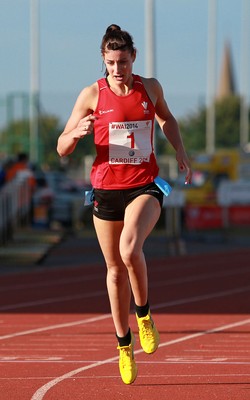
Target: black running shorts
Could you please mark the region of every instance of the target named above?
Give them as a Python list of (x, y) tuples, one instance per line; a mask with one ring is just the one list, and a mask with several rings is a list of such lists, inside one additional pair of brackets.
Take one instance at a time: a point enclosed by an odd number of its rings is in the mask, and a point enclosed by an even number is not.
[(140, 187), (130, 189), (118, 190), (112, 190), (94, 189), (93, 204), (93, 214), (97, 217), (104, 220), (115, 221), (120, 221), (124, 220), (124, 216), (126, 207), (136, 198), (141, 195), (147, 194), (157, 198), (159, 202), (161, 207), (163, 202), (163, 194), (156, 184), (154, 182)]

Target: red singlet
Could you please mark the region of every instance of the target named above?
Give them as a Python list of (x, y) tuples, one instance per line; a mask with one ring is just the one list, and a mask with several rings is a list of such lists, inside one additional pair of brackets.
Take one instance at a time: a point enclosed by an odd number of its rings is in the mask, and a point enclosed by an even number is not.
[(132, 92), (125, 96), (117, 96), (109, 87), (105, 78), (98, 80), (99, 92), (99, 97), (97, 107), (94, 114), (97, 118), (94, 124), (94, 138), (97, 155), (92, 168), (91, 175), (91, 182), (94, 188), (111, 190), (118, 189), (126, 189), (145, 185), (152, 182), (157, 175), (159, 170), (153, 150), (153, 139), (155, 108), (148, 96), (141, 80), (139, 76), (133, 75), (134, 80)]

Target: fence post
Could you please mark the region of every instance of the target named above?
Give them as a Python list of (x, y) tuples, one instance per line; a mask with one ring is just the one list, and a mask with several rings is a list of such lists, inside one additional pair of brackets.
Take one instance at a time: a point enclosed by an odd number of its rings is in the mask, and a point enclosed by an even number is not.
[(165, 225), (169, 248), (170, 254), (174, 255), (179, 254), (186, 254), (186, 246), (181, 236), (182, 228), (182, 209), (184, 205), (185, 201), (184, 195), (181, 190), (173, 189), (171, 193), (170, 193), (168, 197), (164, 197), (164, 201), (163, 205), (165, 208)]

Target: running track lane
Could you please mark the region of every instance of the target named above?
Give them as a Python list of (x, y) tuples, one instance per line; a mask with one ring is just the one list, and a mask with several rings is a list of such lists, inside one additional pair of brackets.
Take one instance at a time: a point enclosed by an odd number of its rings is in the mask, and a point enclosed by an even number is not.
[(161, 335), (161, 346), (154, 355), (146, 355), (140, 350), (135, 319), (131, 314), (131, 326), (137, 337), (135, 354), (139, 370), (138, 377), (133, 385), (127, 386), (121, 382), (118, 371), (118, 356), (105, 285), (105, 271), (101, 265), (85, 266), (1, 277), (0, 300), (0, 325), (1, 329), (0, 344), (0, 400), (83, 400), (151, 399), (196, 400), (218, 399), (223, 400), (241, 400), (250, 399), (250, 319), (249, 315), (250, 293), (250, 283), (249, 249), (225, 253), (151, 260), (149, 268), (151, 308)]

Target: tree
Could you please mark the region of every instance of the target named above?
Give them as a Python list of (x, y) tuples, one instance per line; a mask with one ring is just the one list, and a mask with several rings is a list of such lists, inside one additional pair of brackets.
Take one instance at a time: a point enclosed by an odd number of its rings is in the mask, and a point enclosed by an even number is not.
[[(240, 108), (241, 98), (238, 96), (228, 96), (221, 100), (215, 102), (215, 110), (216, 118), (215, 116), (216, 132), (216, 140), (215, 144), (216, 148), (227, 148), (238, 147), (240, 142)], [(189, 153), (192, 152), (204, 151), (206, 146), (206, 108), (201, 108), (193, 115), (191, 115), (179, 121), (179, 125), (181, 130), (185, 145)]]
[(198, 112), (179, 121), (179, 125), (187, 151), (189, 152), (198, 151), (204, 150), (206, 143), (206, 133), (205, 135), (206, 129), (206, 109), (205, 108), (198, 110)]
[(216, 103), (216, 147), (230, 147), (230, 148), (239, 146), (240, 140), (240, 97), (236, 96), (229, 96), (224, 99), (217, 102)]
[[(58, 137), (63, 129), (62, 125), (58, 117), (50, 115), (42, 115), (39, 120), (39, 156), (40, 164), (48, 166), (50, 168), (59, 168), (61, 164), (61, 160), (56, 150)], [(29, 125), (29, 120), (25, 119), (26, 120), (18, 120), (11, 123), (7, 127), (0, 131), (0, 139), (1, 153), (11, 157), (15, 156), (17, 153), (24, 152), (29, 154), (30, 150)], [(80, 140), (75, 151), (73, 156), (69, 156), (68, 159), (71, 166), (78, 166), (81, 162), (84, 155), (89, 154), (93, 154), (94, 151), (93, 138), (91, 134), (83, 140)]]
[[(240, 128), (240, 97), (236, 96), (229, 96), (215, 103), (216, 115), (216, 148), (230, 148), (239, 146)], [(57, 141), (58, 137), (63, 129), (62, 125), (58, 117), (51, 115), (41, 115), (39, 122), (39, 153), (40, 163), (51, 168), (59, 168), (61, 165), (61, 160), (56, 151)], [(203, 107), (193, 114), (179, 120), (179, 124), (186, 148), (189, 154), (196, 152), (204, 151), (206, 147), (206, 108)], [(25, 119), (12, 122), (5, 128), (0, 131), (0, 141), (1, 155), (13, 156), (20, 152), (24, 152), (29, 153), (30, 144), (29, 137), (29, 120)], [(84, 139), (79, 141), (73, 154), (66, 158), (68, 165), (72, 168), (77, 168), (82, 162), (83, 156), (95, 154), (94, 142), (93, 135), (87, 135)], [(160, 155), (165, 155), (174, 154), (174, 150), (169, 145), (156, 123), (156, 152)]]

